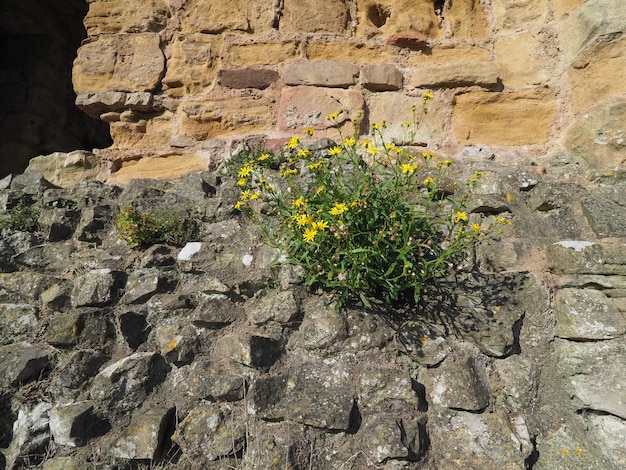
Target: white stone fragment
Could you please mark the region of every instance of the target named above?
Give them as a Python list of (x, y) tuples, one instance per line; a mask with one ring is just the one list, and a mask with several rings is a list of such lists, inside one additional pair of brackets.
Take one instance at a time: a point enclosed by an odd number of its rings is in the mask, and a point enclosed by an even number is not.
[(178, 255), (178, 260), (183, 261), (189, 261), (192, 257), (194, 255), (200, 250), (202, 246), (202, 242), (189, 242), (182, 248)]

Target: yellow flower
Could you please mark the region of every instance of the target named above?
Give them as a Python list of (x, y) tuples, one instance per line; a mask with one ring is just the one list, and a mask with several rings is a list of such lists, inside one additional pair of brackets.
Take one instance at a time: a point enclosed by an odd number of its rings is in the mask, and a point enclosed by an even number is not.
[(427, 160), (434, 157), (435, 156), (432, 152), (428, 151), (426, 151), (422, 153), (422, 157)]
[(475, 223), (471, 225), (471, 229), (476, 233), (479, 233), (481, 230), (481, 225), (477, 223)]
[(244, 187), (247, 185), (247, 180), (246, 178), (242, 178), (237, 181), (237, 186)]
[(374, 147), (375, 146), (371, 146), (368, 148), (368, 152), (372, 155), (377, 155), (379, 152), (378, 148)]
[(301, 197), (300, 197), (295, 200), (292, 203), (294, 207), (298, 208), (304, 205), (307, 202)]
[(369, 140), (364, 140), (361, 144), (362, 147), (366, 149), (368, 149), (372, 147), (373, 145), (371, 141)]
[(254, 192), (254, 193), (250, 195), (250, 200), (254, 200), (259, 199), (260, 195), (258, 192)]
[(298, 147), (300, 140), (300, 136), (296, 135), (291, 138), (286, 145), (286, 149), (289, 150), (296, 149), (294, 148)]
[(309, 149), (301, 149), (296, 153), (297, 157), (302, 158), (308, 157), (311, 153)]
[(328, 229), (329, 223), (326, 221), (322, 220), (320, 221), (314, 222), (311, 227), (320, 231), (324, 231), (327, 227)]
[(308, 127), (310, 128), (305, 129), (306, 134), (309, 136), (313, 136), (314, 132), (314, 128), (312, 127)]
[(237, 202), (234, 206), (234, 207), (236, 210), (240, 210), (241, 208), (244, 204), (244, 202), (240, 200), (241, 201), (237, 201)]
[(312, 242), (315, 237), (318, 231), (317, 229), (310, 227), (304, 231), (303, 235), (303, 239), (308, 242)]
[(320, 194), (325, 190), (325, 186), (321, 186), (316, 190), (315, 195), (316, 196)]
[(346, 147), (351, 147), (355, 145), (356, 144), (356, 140), (352, 137), (350, 137), (343, 142), (342, 145)]
[(424, 185), (429, 186), (429, 185), (433, 185), (435, 184), (435, 180), (431, 177), (427, 177), (424, 181)]
[(336, 120), (340, 114), (342, 112), (340, 111), (336, 111), (336, 112), (329, 114), (326, 116), (327, 120), (332, 121)]
[(246, 190), (242, 192), (241, 195), (242, 200), (247, 200), (250, 196), (251, 191), (250, 190)]
[(455, 223), (457, 223), (461, 221), (467, 221), (468, 219), (466, 212), (457, 212), (455, 216)]
[(242, 178), (250, 176), (252, 174), (252, 170), (249, 164), (246, 164), (239, 170), (238, 175), (241, 179)]
[(280, 172), (280, 176), (283, 177), (285, 177), (298, 174), (298, 170), (296, 169), (284, 169)]
[(298, 226), (302, 226), (309, 225), (312, 223), (312, 219), (306, 214), (299, 214), (295, 216), (294, 217), (294, 221), (295, 220)]
[(390, 152), (396, 152), (399, 150), (395, 145), (390, 143), (386, 143), (385, 146), (386, 150)]
[(407, 174), (411, 175), (412, 174), (417, 170), (418, 166), (417, 164), (408, 164), (404, 163), (400, 165), (400, 168), (403, 174)]
[(330, 156), (335, 156), (340, 154), (342, 151), (341, 147), (335, 146), (327, 151)]
[(308, 168), (311, 170), (316, 170), (322, 165), (322, 161), (317, 161), (319, 162), (312, 163), (308, 165)]
[(336, 216), (340, 215), (348, 210), (348, 208), (345, 204), (341, 203), (335, 203), (334, 207), (330, 210), (330, 214)]
[(375, 123), (373, 124), (372, 125), (372, 131), (376, 131), (381, 129), (381, 124)]
[(423, 99), (424, 101), (425, 102), (429, 100), (434, 98), (434, 94), (430, 92), (426, 92), (424, 95)]
[(267, 160), (271, 158), (271, 155), (267, 153), (264, 153), (258, 157), (258, 161), (262, 162), (263, 161)]

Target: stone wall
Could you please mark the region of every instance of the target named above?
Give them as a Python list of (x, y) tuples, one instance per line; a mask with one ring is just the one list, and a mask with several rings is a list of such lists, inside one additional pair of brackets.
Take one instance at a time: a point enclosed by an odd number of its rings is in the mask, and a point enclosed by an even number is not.
[[(563, 162), (542, 175), (481, 159), (472, 165), (484, 173), (469, 206), (475, 215), (499, 213), (513, 222), (500, 237), (479, 247), (470, 269), (453, 272), (417, 306), (394, 309), (388, 316), (354, 303), (337, 312), (329, 294), (305, 288), (294, 266), (270, 267), (278, 252), (262, 243), (259, 231), (232, 208), (239, 196), (235, 178), (203, 171), (168, 180), (134, 179), (122, 187), (93, 181), (93, 155), (75, 153), (36, 158), (26, 174), (0, 179), (0, 219), (21, 200), (37, 201), (41, 208), (36, 232), (2, 229), (0, 248), (0, 468), (58, 470), (204, 469), (427, 470), (623, 470), (626, 466), (626, 225), (626, 196), (623, 175), (595, 174), (592, 180), (581, 177), (579, 164)], [(160, 245), (133, 251), (119, 237), (110, 221), (130, 202), (143, 211), (171, 209), (200, 217), (201, 234), (184, 247)], [(74, 165), (54, 165), (54, 159)]]
[[(310, 126), (333, 135), (325, 116), (340, 109), (344, 122), (353, 118), (357, 110), (365, 110), (366, 124), (386, 120), (393, 135), (400, 136), (399, 123), (411, 119), (411, 107), (427, 89), (435, 92), (431, 112), (419, 138), (444, 155), (453, 157), (469, 146), (490, 146), (500, 160), (517, 160), (526, 156), (552, 158), (564, 152), (593, 168), (614, 168), (624, 162), (625, 83), (626, 17), (621, 0), (316, 0), (244, 1), (192, 0), (129, 2), (114, 0), (90, 0), (85, 23), (89, 39), (80, 47), (72, 74), (79, 108), (111, 124), (114, 146), (100, 154), (113, 160), (126, 160), (146, 156), (189, 156), (189, 169), (218, 164), (243, 137), (252, 135), (273, 144)], [(156, 170), (155, 165), (166, 164), (162, 159), (149, 165)]]

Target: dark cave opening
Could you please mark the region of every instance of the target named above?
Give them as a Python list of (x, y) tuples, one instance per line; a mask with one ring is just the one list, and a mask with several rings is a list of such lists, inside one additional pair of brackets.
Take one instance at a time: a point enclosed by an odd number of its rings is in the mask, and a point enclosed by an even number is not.
[(112, 144), (108, 124), (88, 116), (75, 106), (75, 95), (72, 84), (72, 65), (81, 42), (86, 36), (83, 19), (89, 9), (86, 0), (3, 0), (0, 4), (0, 177), (13, 173), (21, 173), (28, 165), (29, 160), (35, 156), (49, 154), (56, 151), (66, 152), (78, 149), (104, 148)]

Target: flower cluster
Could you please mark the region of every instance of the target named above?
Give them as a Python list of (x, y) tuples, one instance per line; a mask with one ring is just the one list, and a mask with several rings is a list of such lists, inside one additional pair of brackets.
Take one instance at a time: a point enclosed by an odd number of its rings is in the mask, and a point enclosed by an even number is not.
[[(359, 140), (359, 123), (355, 124), (353, 134), (344, 139), (339, 122), (340, 111), (326, 116), (339, 130), (340, 142), (321, 150), (312, 151), (300, 135), (291, 137), (280, 156), (264, 152), (257, 157), (249, 159), (239, 168), (237, 185), (241, 187), (241, 195), (234, 207), (248, 214), (264, 233), (268, 242), (278, 247), (290, 262), (305, 267), (305, 283), (323, 285), (337, 293), (339, 307), (354, 297), (367, 305), (380, 299), (388, 308), (400, 300), (418, 300), (426, 284), (443, 275), (467, 254), (472, 247), (490, 235), (495, 227), (509, 222), (503, 218), (481, 219), (467, 210), (470, 193), (481, 176), (475, 173), (464, 188), (458, 188), (454, 196), (441, 188), (446, 172), (453, 162), (426, 150), (415, 156), (406, 146), (385, 141), (386, 122), (372, 125), (370, 139)], [(411, 139), (419, 123), (414, 114), (412, 129), (407, 128)], [(305, 133), (311, 138), (315, 131), (308, 129)], [(423, 106), (433, 97), (426, 95)]]

